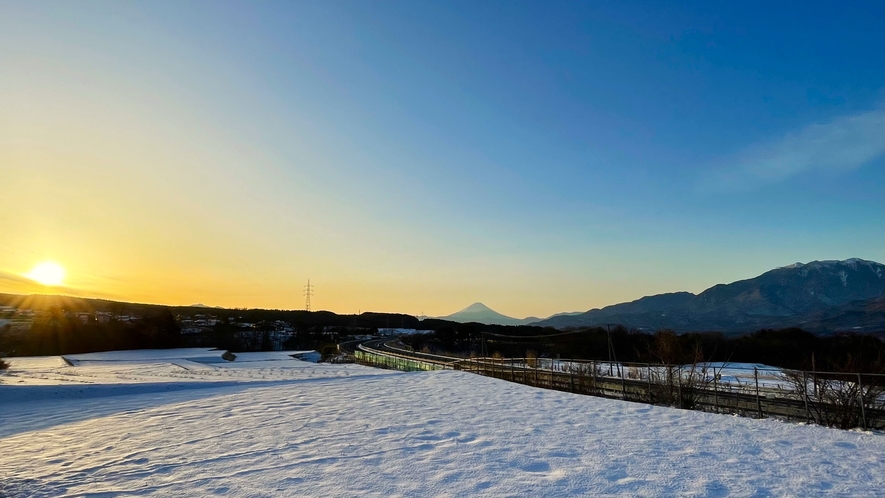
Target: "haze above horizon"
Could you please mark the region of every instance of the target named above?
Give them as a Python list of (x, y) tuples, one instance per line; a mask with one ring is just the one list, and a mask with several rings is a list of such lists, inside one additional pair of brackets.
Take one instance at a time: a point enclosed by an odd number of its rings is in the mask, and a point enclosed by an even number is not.
[[(442, 316), (479, 301), (508, 316), (524, 317), (595, 308), (665, 292), (696, 292), (793, 263), (856, 257), (885, 262), (885, 25), (881, 1), (846, 7), (827, 2), (663, 5), (631, 1), (609, 6), (570, 2), (190, 2), (95, 2), (74, 3), (0, 3), (0, 227), (0, 292), (53, 292), (147, 303), (295, 309), (303, 307), (302, 287), (309, 277), (316, 288), (313, 307), (347, 314), (366, 310)], [(44, 278), (49, 288), (26, 276), (48, 261), (64, 269)]]

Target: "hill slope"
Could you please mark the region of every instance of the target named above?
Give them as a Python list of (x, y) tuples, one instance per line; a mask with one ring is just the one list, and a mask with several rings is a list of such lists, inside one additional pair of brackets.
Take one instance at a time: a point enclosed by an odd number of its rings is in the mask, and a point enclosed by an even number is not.
[(885, 437), (877, 433), (847, 431), (675, 409), (534, 388), (461, 371), (403, 373), (360, 366), (281, 361), (199, 363), (189, 354), (163, 360), (138, 358), (146, 352), (123, 352), (113, 361), (76, 360), (71, 367), (60, 360), (16, 358), (9, 373), (0, 376), (0, 494), (10, 497), (107, 496), (223, 496), (227, 497), (380, 496), (485, 496), (625, 497), (644, 496), (880, 496), (885, 483)]

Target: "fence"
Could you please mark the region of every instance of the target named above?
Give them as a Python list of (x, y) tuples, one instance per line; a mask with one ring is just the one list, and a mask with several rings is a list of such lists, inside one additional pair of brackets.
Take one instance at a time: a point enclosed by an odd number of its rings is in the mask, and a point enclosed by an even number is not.
[(670, 365), (528, 358), (478, 358), (464, 359), (422, 354), (386, 347), (384, 351), (361, 346), (354, 354), (357, 362), (372, 366), (409, 371), (423, 370), (456, 369), (536, 387), (643, 403), (761, 418), (770, 417), (844, 428), (885, 429), (885, 374), (872, 374), (787, 370), (761, 366), (708, 363), (689, 365)]
[(719, 413), (726, 413), (759, 418), (772, 417), (844, 428), (885, 429), (885, 375), (831, 372), (794, 371), (765, 367), (721, 364), (667, 365), (522, 358), (478, 358), (455, 361), (453, 368), (532, 386), (603, 397)]

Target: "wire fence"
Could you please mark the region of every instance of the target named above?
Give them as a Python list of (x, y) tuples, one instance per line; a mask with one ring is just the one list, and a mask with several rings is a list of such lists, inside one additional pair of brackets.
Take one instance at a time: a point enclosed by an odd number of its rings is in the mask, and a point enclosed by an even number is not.
[(881, 374), (788, 370), (759, 365), (719, 363), (702, 363), (687, 365), (671, 365), (534, 358), (477, 358), (463, 359), (424, 354), (389, 348), (383, 350), (361, 347), (354, 353), (355, 361), (366, 365), (407, 371), (449, 369), (461, 370), (531, 386), (575, 393), (679, 408), (760, 418), (776, 418), (841, 428), (885, 429), (885, 375)]

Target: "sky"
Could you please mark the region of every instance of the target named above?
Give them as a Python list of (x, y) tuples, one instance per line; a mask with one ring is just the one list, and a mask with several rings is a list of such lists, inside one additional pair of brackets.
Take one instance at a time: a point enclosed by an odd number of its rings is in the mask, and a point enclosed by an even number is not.
[[(0, 2), (0, 292), (55, 293), (153, 303), (304, 309), (303, 287), (309, 278), (316, 288), (311, 307), (343, 313), (377, 311), (444, 316), (477, 301), (515, 318), (581, 311), (664, 292), (699, 291), (794, 263), (855, 257), (885, 261), (885, 18), (883, 2), (859, 2), (848, 9), (834, 2), (617, 2), (341, 2), (327, 0), (296, 2), (16, 2)], [(43, 261), (54, 261), (66, 270), (63, 285), (44, 286), (25, 276)]]

